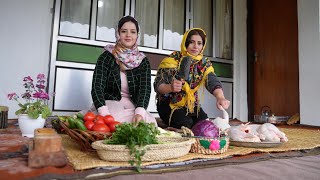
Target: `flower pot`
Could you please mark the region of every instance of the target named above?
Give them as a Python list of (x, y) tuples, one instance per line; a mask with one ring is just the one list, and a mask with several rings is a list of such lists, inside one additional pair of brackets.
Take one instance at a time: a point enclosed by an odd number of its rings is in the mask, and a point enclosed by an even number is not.
[(45, 123), (45, 119), (40, 115), (37, 119), (33, 119), (31, 118), (26, 114), (20, 114), (18, 118), (18, 121), (19, 127), (22, 133), (22, 136), (31, 137), (31, 138), (34, 137), (34, 130), (38, 128), (43, 128)]

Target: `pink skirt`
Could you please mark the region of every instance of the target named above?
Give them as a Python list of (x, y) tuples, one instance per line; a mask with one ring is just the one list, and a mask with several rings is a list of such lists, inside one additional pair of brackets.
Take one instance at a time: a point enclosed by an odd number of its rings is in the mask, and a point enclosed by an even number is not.
[[(114, 118), (116, 121), (121, 122), (133, 122), (133, 116), (134, 118), (136, 108), (130, 99), (125, 97), (122, 97), (122, 99), (120, 101), (108, 100), (105, 101), (105, 105), (107, 106), (110, 113)], [(142, 116), (145, 122), (150, 123), (154, 123), (157, 127), (157, 123), (156, 120), (153, 116), (153, 115), (148, 112), (144, 109), (143, 112), (138, 113)], [(93, 111), (97, 112), (93, 105), (91, 109), (91, 111)]]

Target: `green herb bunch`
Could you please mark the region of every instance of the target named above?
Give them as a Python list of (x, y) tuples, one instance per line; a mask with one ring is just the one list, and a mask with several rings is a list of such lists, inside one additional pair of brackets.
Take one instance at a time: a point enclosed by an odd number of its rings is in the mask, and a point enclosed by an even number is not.
[(145, 146), (149, 144), (158, 144), (157, 138), (156, 138), (160, 133), (160, 132), (155, 126), (153, 123), (146, 123), (142, 121), (141, 121), (137, 123), (123, 123), (116, 126), (116, 132), (113, 133), (111, 139), (107, 139), (104, 143), (109, 144), (126, 145), (130, 150), (130, 155), (131, 155), (135, 156), (133, 160), (129, 160), (130, 165), (136, 165), (137, 172), (141, 172), (141, 160), (146, 151)]

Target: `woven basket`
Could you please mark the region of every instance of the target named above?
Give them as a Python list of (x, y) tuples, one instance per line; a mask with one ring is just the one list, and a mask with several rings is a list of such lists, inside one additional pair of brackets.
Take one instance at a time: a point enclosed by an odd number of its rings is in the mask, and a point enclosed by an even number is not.
[[(230, 142), (228, 137), (212, 138), (200, 137), (202, 138), (194, 137), (195, 141), (195, 143), (193, 143), (191, 147), (190, 152), (194, 153), (198, 153), (208, 155), (217, 154), (221, 154), (227, 151), (229, 147), (229, 144)], [(216, 150), (212, 150), (207, 146), (203, 144), (209, 143), (214, 140), (218, 140), (220, 144), (220, 149)], [(194, 136), (193, 132), (189, 129), (185, 127), (182, 127), (183, 134), (188, 137), (192, 137)]]
[[(156, 161), (169, 159), (176, 158), (183, 156), (189, 153), (191, 146), (194, 142), (194, 138), (174, 137), (159, 137), (158, 140), (159, 144), (151, 144), (145, 146), (146, 152), (142, 157), (141, 161)], [(98, 156), (102, 159), (108, 161), (128, 161), (134, 158), (129, 153), (130, 150), (124, 145), (116, 145), (104, 144), (103, 141), (97, 141), (92, 143), (92, 147), (97, 150)]]
[(112, 136), (111, 135), (111, 133), (104, 133), (92, 131), (85, 131), (78, 129), (70, 129), (64, 122), (60, 121), (60, 123), (61, 127), (65, 130), (66, 134), (68, 134), (76, 143), (80, 145), (82, 151), (94, 151), (96, 150), (92, 148), (91, 143), (93, 143), (95, 141), (106, 139), (106, 137)]

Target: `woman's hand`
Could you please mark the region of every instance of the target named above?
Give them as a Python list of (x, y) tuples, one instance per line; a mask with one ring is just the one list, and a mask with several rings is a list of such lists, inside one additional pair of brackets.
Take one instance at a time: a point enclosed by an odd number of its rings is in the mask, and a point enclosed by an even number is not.
[(174, 79), (171, 84), (163, 84), (159, 85), (158, 90), (159, 93), (164, 94), (170, 93), (173, 92), (180, 92), (182, 89), (182, 87), (185, 82), (182, 78), (181, 81), (180, 81), (176, 79)]
[(218, 109), (223, 110), (221, 108), (225, 109), (229, 109), (228, 108), (230, 105), (230, 101), (224, 98), (217, 98), (216, 105)]
[(143, 117), (139, 114), (136, 114), (133, 118), (133, 122), (135, 122), (144, 121)]
[(224, 94), (221, 88), (217, 88), (219, 89), (215, 89), (213, 92), (213, 94), (216, 98), (216, 105), (218, 109), (222, 110), (221, 108), (225, 109), (229, 109), (228, 108), (230, 105), (230, 101), (226, 99), (225, 100)]
[(104, 116), (111, 114), (110, 113), (108, 107), (109, 106), (104, 105), (106, 106), (101, 106), (101, 107), (97, 109), (99, 110), (97, 110), (99, 115)]
[(182, 88), (184, 80), (183, 82), (183, 80), (181, 81), (174, 79), (171, 84), (171, 91), (174, 92), (180, 92)]

